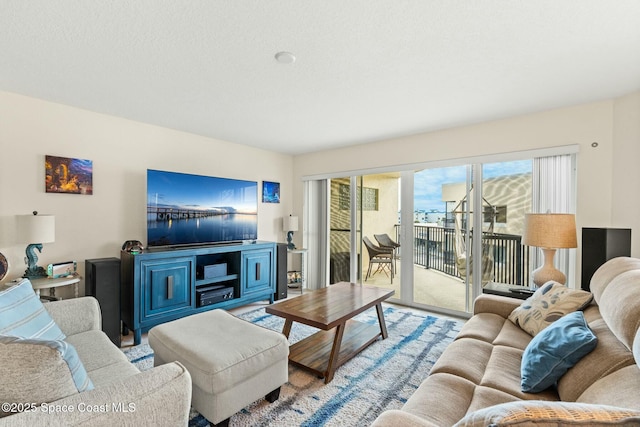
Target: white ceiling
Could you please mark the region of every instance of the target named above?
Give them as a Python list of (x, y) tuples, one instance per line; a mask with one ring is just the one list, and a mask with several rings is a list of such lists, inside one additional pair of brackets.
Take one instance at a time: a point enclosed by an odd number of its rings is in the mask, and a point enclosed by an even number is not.
[[(284, 153), (296, 154), (384, 139), (619, 96), (640, 89), (640, 0), (137, 0), (129, 1), (83, 0), (0, 0), (0, 89), (112, 115)], [(297, 58), (293, 64), (279, 64), (273, 56), (280, 51), (291, 51)]]

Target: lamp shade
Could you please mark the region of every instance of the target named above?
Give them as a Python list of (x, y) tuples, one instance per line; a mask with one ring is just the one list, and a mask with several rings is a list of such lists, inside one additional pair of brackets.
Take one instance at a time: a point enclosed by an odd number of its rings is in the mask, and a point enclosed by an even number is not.
[(55, 241), (55, 216), (51, 215), (37, 215), (18, 215), (18, 232), (19, 240), (24, 243), (50, 243)]
[(525, 229), (523, 239), (523, 244), (530, 246), (545, 248), (577, 248), (577, 242), (575, 216), (574, 214), (544, 213), (532, 213), (525, 215)]
[(291, 216), (283, 217), (283, 230), (286, 231), (298, 231), (298, 218), (299, 217), (290, 215)]

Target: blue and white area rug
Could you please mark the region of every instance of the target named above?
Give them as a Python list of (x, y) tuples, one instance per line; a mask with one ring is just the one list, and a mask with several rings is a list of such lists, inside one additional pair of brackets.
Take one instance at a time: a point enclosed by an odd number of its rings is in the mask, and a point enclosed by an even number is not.
[[(231, 418), (230, 426), (361, 426), (370, 425), (381, 412), (390, 409), (399, 409), (428, 375), (430, 369), (446, 347), (458, 333), (463, 322), (455, 320), (419, 314), (412, 311), (383, 306), (388, 332), (388, 339), (377, 341), (336, 371), (333, 381), (326, 385), (323, 380), (304, 370), (293, 366), (289, 366), (289, 382), (282, 386), (280, 398), (271, 405), (263, 399), (249, 406)], [(281, 332), (285, 320), (268, 314), (261, 308), (239, 316), (254, 323)], [(124, 351), (130, 359), (141, 371), (153, 367), (153, 353), (149, 345), (143, 344)], [(318, 330), (294, 322), (290, 336), (290, 342), (296, 342)], [(376, 309), (370, 309), (355, 318), (364, 322), (377, 323)], [(189, 426), (208, 426), (206, 419), (193, 410)]]

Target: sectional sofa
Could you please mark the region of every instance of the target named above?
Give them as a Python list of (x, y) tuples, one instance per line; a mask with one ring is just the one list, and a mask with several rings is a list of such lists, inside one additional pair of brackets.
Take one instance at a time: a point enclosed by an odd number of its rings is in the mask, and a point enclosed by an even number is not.
[[(447, 348), (433, 367), (429, 375), (400, 410), (385, 411), (374, 423), (374, 427), (528, 425), (587, 425), (592, 426), (618, 424), (640, 426), (640, 259), (624, 257), (608, 261), (594, 275), (590, 284), (594, 299), (580, 313), (559, 315), (559, 310), (546, 312), (548, 324), (533, 337), (527, 330), (527, 320), (542, 321), (544, 316), (521, 317), (516, 323), (508, 318), (515, 315), (514, 309), (529, 309), (527, 302), (494, 295), (482, 295), (475, 302), (473, 316), (464, 326), (454, 342)], [(567, 358), (571, 352), (548, 336), (570, 317), (583, 318), (591, 332), (597, 339), (591, 341), (595, 347), (572, 362), (573, 366), (542, 391), (523, 392), (524, 374), (527, 366), (537, 367), (531, 355), (546, 344), (551, 351), (562, 347), (560, 359)], [(555, 363), (533, 369), (533, 374), (545, 375), (559, 365)], [(571, 331), (564, 341), (578, 335)]]

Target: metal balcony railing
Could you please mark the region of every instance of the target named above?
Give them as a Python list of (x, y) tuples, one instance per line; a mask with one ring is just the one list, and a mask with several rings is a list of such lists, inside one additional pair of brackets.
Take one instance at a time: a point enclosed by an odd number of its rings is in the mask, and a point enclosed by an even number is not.
[[(439, 227), (413, 224), (414, 240), (413, 263), (424, 268), (436, 270), (454, 277), (460, 277), (456, 262), (455, 243), (455, 229), (448, 227)], [(522, 236), (507, 234), (483, 232), (483, 243), (487, 243), (490, 251), (490, 258), (493, 263), (493, 281), (510, 284), (527, 286), (529, 282), (529, 247), (522, 245)], [(349, 236), (351, 229), (334, 229), (332, 231), (332, 244), (338, 244), (344, 247), (343, 251), (333, 249), (332, 253), (337, 252), (349, 255)], [(339, 256), (332, 254), (333, 270), (344, 270), (343, 276), (348, 278), (349, 257), (343, 255)], [(395, 241), (400, 242), (400, 225), (395, 224)], [(402, 259), (403, 247), (399, 247), (396, 254)], [(471, 241), (468, 247), (472, 247)], [(462, 230), (463, 235), (466, 230)]]
[[(529, 247), (522, 245), (522, 236), (507, 234), (483, 232), (483, 242), (488, 244), (490, 258), (493, 263), (493, 281), (518, 285), (529, 284)], [(456, 265), (455, 240), (455, 229), (420, 225), (414, 225), (414, 244), (413, 263), (429, 269), (433, 269), (455, 277), (461, 277)], [(395, 225), (396, 239), (399, 239), (400, 225)], [(468, 247), (472, 247), (471, 241)], [(465, 230), (461, 230), (464, 235)]]

